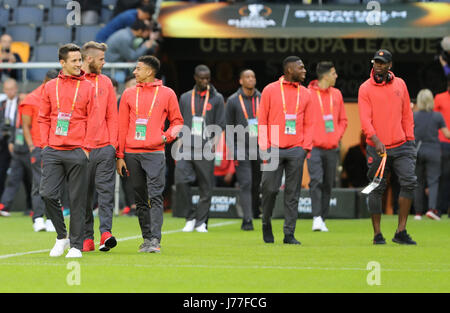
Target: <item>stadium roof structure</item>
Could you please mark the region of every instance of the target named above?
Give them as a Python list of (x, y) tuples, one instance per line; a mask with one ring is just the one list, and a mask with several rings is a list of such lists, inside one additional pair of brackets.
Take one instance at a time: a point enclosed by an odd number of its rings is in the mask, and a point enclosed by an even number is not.
[(320, 6), (296, 4), (281, 4), (265, 3), (247, 4), (239, 3), (231, 4), (222, 2), (208, 3), (174, 2), (162, 2), (159, 18), (162, 28), (164, 37), (181, 38), (269, 38), (285, 37), (343, 38), (434, 38), (447, 36), (450, 32), (450, 3), (430, 3), (380, 4), (375, 1), (359, 5), (326, 5)]

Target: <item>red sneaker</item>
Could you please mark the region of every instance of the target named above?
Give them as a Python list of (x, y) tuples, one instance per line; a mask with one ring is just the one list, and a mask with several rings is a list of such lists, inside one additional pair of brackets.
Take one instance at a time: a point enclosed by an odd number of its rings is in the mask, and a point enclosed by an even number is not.
[(99, 250), (104, 252), (108, 251), (112, 248), (113, 248), (117, 245), (117, 241), (113, 235), (109, 232), (106, 232), (102, 233), (101, 237)]
[(121, 215), (126, 215), (130, 212), (130, 208), (131, 207), (128, 206), (124, 207), (124, 208), (121, 213)]
[(95, 249), (95, 245), (93, 240), (91, 239), (85, 239), (83, 243), (83, 247), (82, 252), (87, 252), (96, 250)]
[(5, 210), (5, 208), (4, 204), (0, 203), (0, 216), (9, 217), (10, 215), (10, 213), (9, 212)]

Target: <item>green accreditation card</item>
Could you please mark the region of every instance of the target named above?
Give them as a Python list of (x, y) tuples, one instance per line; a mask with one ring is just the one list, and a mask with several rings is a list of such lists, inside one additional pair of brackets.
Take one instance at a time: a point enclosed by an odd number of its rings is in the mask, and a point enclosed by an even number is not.
[(257, 119), (248, 119), (249, 132), (249, 136), (252, 137), (257, 137), (258, 135), (258, 124)]
[(135, 140), (140, 140), (144, 141), (146, 139), (146, 135), (147, 125), (148, 119), (142, 118), (138, 118), (140, 119), (136, 119), (135, 130)]
[(19, 128), (21, 129), (16, 129), (15, 136), (15, 144), (18, 145), (24, 145), (25, 142), (24, 139), (23, 129)]
[(222, 161), (222, 153), (220, 152), (216, 152), (215, 155), (215, 166), (219, 167), (221, 165)]
[(57, 123), (56, 127), (55, 134), (61, 136), (67, 136), (70, 122), (71, 115), (72, 114), (68, 113), (59, 112), (58, 115)]
[(296, 115), (294, 114), (286, 114), (285, 117), (285, 134), (288, 135), (296, 135)]
[(202, 129), (204, 120), (203, 117), (195, 116), (193, 116), (192, 121), (192, 130), (191, 128), (192, 135), (197, 136), (202, 136), (203, 132)]
[(325, 125), (325, 129), (326, 133), (334, 132), (334, 126), (333, 115), (329, 114), (330, 115), (323, 115), (323, 117)]

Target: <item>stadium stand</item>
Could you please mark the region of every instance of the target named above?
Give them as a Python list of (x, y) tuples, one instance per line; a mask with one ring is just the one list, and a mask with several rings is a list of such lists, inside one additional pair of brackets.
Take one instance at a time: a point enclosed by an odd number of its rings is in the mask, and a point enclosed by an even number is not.
[(64, 44), (68, 42), (72, 42), (72, 28), (66, 26), (65, 24), (60, 24), (62, 25), (48, 25), (44, 27), (42, 27), (41, 32), (41, 39), (40, 43), (45, 44)]
[(64, 7), (54, 6), (56, 7), (52, 7), (49, 11), (49, 16), (48, 23), (51, 24), (62, 24), (66, 23), (66, 21), (67, 15), (69, 11)]
[(45, 8), (50, 8), (52, 5), (52, 0), (22, 0), (21, 3), (21, 5), (26, 6), (39, 6)]
[(89, 26), (83, 26), (83, 28), (76, 28), (75, 39), (75, 43), (80, 45), (88, 41), (95, 40), (95, 37), (98, 32), (101, 28), (101, 26), (96, 25), (93, 25)]
[(31, 45), (29, 46), (33, 46), (36, 44), (37, 38), (37, 28), (33, 25), (9, 25), (6, 30), (5, 33), (7, 33), (13, 37), (14, 41), (23, 41), (27, 42)]
[(36, 26), (40, 26), (43, 24), (44, 18), (44, 10), (38, 7), (29, 6), (19, 6), (21, 7), (14, 8), (13, 11), (13, 20), (10, 22), (19, 25), (24, 24), (32, 24)]

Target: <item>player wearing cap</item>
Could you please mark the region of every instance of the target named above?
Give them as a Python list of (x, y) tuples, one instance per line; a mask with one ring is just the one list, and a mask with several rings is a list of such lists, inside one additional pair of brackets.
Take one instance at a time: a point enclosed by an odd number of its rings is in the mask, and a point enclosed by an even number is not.
[[(406, 225), (416, 185), (415, 167), (416, 157), (416, 148), (414, 139), (414, 125), (413, 114), (410, 104), (410, 99), (405, 82), (400, 78), (395, 76), (390, 70), (392, 66), (392, 56), (389, 51), (382, 49), (377, 51), (372, 61), (373, 65), (369, 79), (362, 84), (359, 89), (358, 99), (359, 111), (362, 129), (366, 136), (367, 148), (368, 176), (370, 180), (374, 177), (381, 161), (381, 155), (387, 153), (385, 176), (389, 170), (393, 169), (399, 179), (400, 186), (398, 226), (392, 241), (401, 244), (416, 244), (407, 233)], [(374, 232), (373, 244), (385, 244), (385, 240), (382, 235), (380, 226), (382, 210), (382, 197), (386, 187), (386, 180), (384, 177), (379, 186), (369, 194), (369, 211), (371, 215)]]

